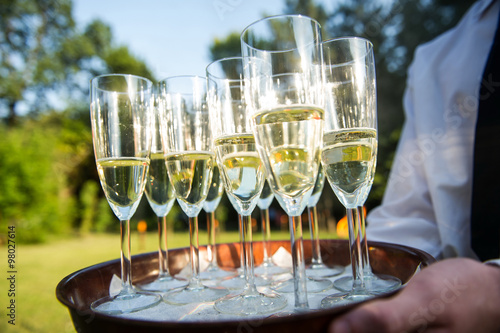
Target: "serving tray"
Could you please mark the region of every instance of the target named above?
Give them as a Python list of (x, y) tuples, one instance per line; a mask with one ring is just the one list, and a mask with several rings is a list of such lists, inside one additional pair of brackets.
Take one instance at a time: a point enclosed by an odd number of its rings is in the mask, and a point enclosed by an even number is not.
[[(93, 301), (109, 294), (109, 287), (114, 274), (120, 277), (120, 261), (117, 259), (92, 266), (73, 273), (62, 279), (56, 288), (56, 295), (59, 301), (68, 308), (76, 330), (80, 332), (99, 333), (124, 332), (246, 332), (250, 333), (263, 332), (281, 333), (292, 332), (325, 332), (331, 319), (356, 305), (349, 305), (328, 309), (323, 309), (289, 316), (252, 319), (243, 317), (234, 320), (212, 321), (155, 321), (117, 317), (95, 313), (89, 309)], [(396, 276), (405, 284), (420, 269), (434, 262), (434, 258), (425, 252), (412, 248), (388, 243), (368, 242), (370, 259), (373, 272), (377, 274), (387, 274)], [(153, 280), (158, 273), (158, 256), (157, 252), (132, 256), (132, 272), (134, 284)], [(348, 240), (321, 240), (320, 244), (323, 262), (328, 265), (350, 265)], [(240, 263), (239, 255), (240, 247), (239, 243), (217, 244), (217, 257), (219, 266), (237, 268)], [(189, 264), (189, 247), (169, 250), (169, 269), (171, 274), (176, 274)], [(262, 242), (254, 242), (255, 265), (261, 264), (263, 257)], [(281, 247), (290, 251), (290, 241), (271, 241), (272, 254)], [(304, 253), (307, 264), (312, 254), (310, 241), (304, 241)], [(206, 247), (200, 247), (200, 257), (206, 256)], [(388, 295), (377, 296), (384, 297)]]

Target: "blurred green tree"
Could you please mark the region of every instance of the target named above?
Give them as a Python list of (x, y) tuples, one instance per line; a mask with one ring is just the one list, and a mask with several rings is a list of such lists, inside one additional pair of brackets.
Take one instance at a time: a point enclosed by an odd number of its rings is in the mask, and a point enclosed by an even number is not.
[(78, 100), (88, 96), (88, 82), (94, 75), (112, 72), (126, 72), (154, 79), (152, 73), (143, 62), (132, 55), (126, 46), (114, 45), (110, 28), (103, 22), (96, 20), (88, 25), (83, 32), (78, 31), (72, 16), (72, 0), (0, 0), (0, 83), (0, 116), (3, 116), (8, 124), (14, 124), (19, 114), (38, 113), (55, 108), (62, 109), (68, 106), (67, 101)]
[(109, 231), (118, 225), (100, 189), (93, 154), (88, 106), (89, 80), (96, 75), (114, 72), (128, 73), (147, 77), (154, 80), (152, 73), (144, 62), (133, 55), (126, 46), (114, 44), (110, 27), (100, 20), (93, 21), (82, 31), (78, 30), (72, 18), (72, 0), (0, 0), (0, 119), (0, 161), (0, 225), (15, 225), (19, 227), (18, 240), (22, 242), (42, 242), (52, 234), (68, 233), (76, 230), (84, 233), (92, 230)]
[(25, 120), (18, 126), (9, 130), (5, 129), (6, 125), (1, 125), (0, 131), (2, 138), (0, 142), (0, 189), (0, 218), (1, 224), (7, 223), (18, 227), (17, 240), (21, 242), (38, 242), (46, 240), (47, 235), (68, 232), (77, 212), (74, 199), (67, 189), (67, 179), (62, 170), (67, 167), (62, 163), (68, 156), (65, 152), (66, 148), (72, 149), (72, 147), (63, 147), (62, 151), (55, 148), (66, 144), (62, 140), (56, 127), (49, 125), (51, 115), (46, 115), (42, 119), (34, 121), (30, 119)]

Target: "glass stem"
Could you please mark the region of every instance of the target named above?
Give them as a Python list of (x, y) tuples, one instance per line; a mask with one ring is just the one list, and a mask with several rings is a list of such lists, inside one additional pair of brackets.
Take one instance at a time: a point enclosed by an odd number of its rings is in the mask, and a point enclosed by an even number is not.
[(319, 230), (318, 227), (317, 209), (315, 205), (311, 207), (307, 207), (309, 219), (309, 227), (312, 244), (312, 266), (318, 266), (323, 264), (320, 248)]
[(158, 225), (159, 247), (159, 278), (165, 278), (170, 277), (168, 266), (168, 253), (167, 232), (166, 219), (166, 215), (162, 217), (158, 217)]
[(349, 247), (351, 260), (353, 280), (353, 290), (365, 290), (364, 277), (364, 266), (365, 262), (363, 256), (364, 251), (363, 246), (362, 237), (361, 220), (362, 208), (360, 211), (359, 207), (357, 208), (348, 208), (347, 211), (348, 224), (349, 236)]
[(359, 205), (358, 210), (360, 211), (361, 223), (362, 242), (364, 249), (363, 253), (364, 271), (365, 276), (368, 276), (372, 274), (370, 262), (369, 257), (369, 249), (367, 244), (366, 229), (366, 221), (363, 207)]
[(214, 268), (218, 266), (217, 259), (216, 247), (215, 234), (215, 212), (210, 212), (205, 214), (207, 214), (207, 226), (208, 236), (207, 253), (207, 257), (209, 264), (209, 269)]
[(265, 265), (269, 265), (272, 263), (271, 254), (271, 246), (270, 242), (271, 232), (270, 228), (269, 209), (262, 209), (260, 210), (261, 214), (263, 242), (263, 264)]
[(199, 288), (202, 286), (199, 277), (199, 250), (198, 227), (198, 217), (197, 216), (193, 217), (189, 217), (189, 226), (190, 248), (190, 258), (192, 275), (189, 284), (189, 288)]
[(121, 269), (122, 289), (121, 293), (126, 294), (134, 293), (132, 284), (131, 267), (131, 251), (130, 228), (130, 220), (121, 220), (120, 223), (121, 249)]
[(243, 224), (243, 220), (241, 215), (238, 215), (239, 221), (239, 225), (240, 245), (240, 268), (241, 272), (240, 276), (245, 276), (246, 272), (245, 271), (245, 264), (244, 245), (244, 238), (243, 231), (244, 229)]
[(245, 288), (247, 292), (253, 293), (257, 293), (257, 291), (254, 280), (254, 265), (253, 250), (252, 227), (252, 220), (251, 215), (245, 216), (240, 216), (240, 220), (242, 221), (243, 237), (243, 246), (242, 251), (244, 255), (244, 272), (245, 276), (246, 284)]
[(302, 227), (301, 215), (297, 216), (289, 216), (289, 224), (291, 239), (291, 246), (293, 267), (294, 285), (295, 308), (300, 309), (308, 309), (309, 307), (307, 296), (306, 279), (303, 244)]

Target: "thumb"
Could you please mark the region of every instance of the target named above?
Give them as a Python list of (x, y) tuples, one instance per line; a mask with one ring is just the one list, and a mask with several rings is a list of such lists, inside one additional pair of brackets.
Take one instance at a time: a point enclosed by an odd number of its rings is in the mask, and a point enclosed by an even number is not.
[(344, 315), (336, 319), (329, 325), (329, 333), (378, 333), (382, 332), (393, 333), (400, 333), (408, 331), (413, 331), (415, 328), (425, 326), (426, 324), (425, 320), (418, 321), (424, 317), (419, 316), (411, 302), (403, 301), (401, 303), (399, 298), (390, 298), (369, 302), (358, 307)]

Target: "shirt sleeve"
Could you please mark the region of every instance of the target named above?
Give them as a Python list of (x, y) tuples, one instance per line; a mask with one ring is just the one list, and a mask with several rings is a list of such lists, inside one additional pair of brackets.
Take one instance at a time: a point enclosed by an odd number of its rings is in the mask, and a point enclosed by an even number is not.
[(419, 70), (413, 64), (409, 69), (408, 81), (404, 96), (404, 107), (406, 119), (401, 135), (387, 186), (381, 206), (373, 209), (367, 217), (367, 240), (394, 243), (409, 246), (423, 250), (435, 257), (439, 257), (441, 249), (439, 231), (435, 219), (434, 211), (428, 185), (428, 178), (422, 161), (417, 158), (419, 149), (417, 142), (416, 131), (414, 119), (415, 111), (412, 84), (413, 72)]

